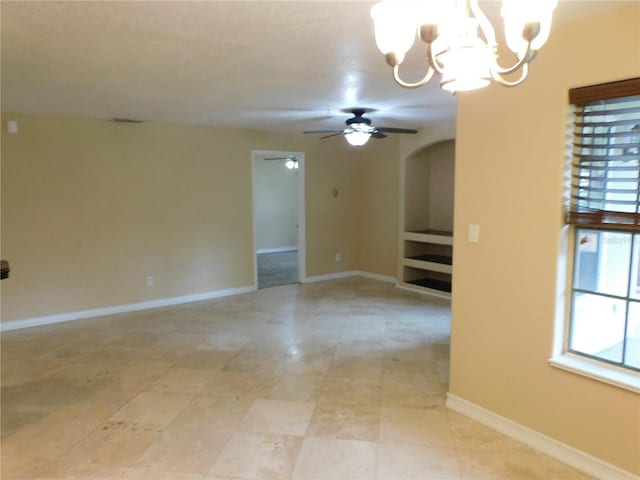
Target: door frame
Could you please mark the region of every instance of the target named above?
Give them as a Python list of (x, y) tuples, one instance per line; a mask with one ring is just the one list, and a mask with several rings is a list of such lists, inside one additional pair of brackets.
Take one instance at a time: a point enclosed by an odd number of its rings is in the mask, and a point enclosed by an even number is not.
[(306, 279), (306, 206), (305, 183), (305, 152), (262, 150), (252, 150), (251, 155), (252, 201), (251, 205), (253, 238), (252, 242), (254, 269), (254, 287), (258, 289), (257, 252), (257, 247), (256, 210), (255, 201), (256, 179), (255, 170), (257, 161), (263, 161), (263, 157), (282, 156), (294, 156), (298, 159), (297, 182), (297, 201), (298, 205), (297, 212), (298, 270), (298, 283), (304, 283)]

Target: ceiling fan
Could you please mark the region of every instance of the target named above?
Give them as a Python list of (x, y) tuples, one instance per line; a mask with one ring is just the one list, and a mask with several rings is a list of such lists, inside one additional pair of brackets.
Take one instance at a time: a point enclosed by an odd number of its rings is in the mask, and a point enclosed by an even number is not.
[(416, 134), (418, 130), (386, 127), (375, 127), (371, 125), (371, 120), (363, 116), (367, 112), (373, 110), (362, 108), (354, 108), (352, 109), (342, 110), (346, 113), (352, 113), (353, 117), (346, 120), (347, 127), (343, 129), (328, 129), (303, 131), (304, 134), (317, 133), (332, 133), (320, 138), (323, 139), (339, 135), (344, 135), (348, 143), (354, 146), (363, 146), (371, 137), (379, 139), (386, 138), (386, 133)]

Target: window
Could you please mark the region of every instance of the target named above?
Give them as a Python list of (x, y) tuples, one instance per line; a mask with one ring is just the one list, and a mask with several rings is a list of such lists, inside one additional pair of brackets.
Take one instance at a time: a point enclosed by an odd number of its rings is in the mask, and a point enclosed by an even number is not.
[(575, 227), (575, 237), (570, 322), (566, 343), (566, 351), (630, 370), (640, 372), (640, 78), (570, 90), (570, 103), (574, 106), (575, 112), (571, 181), (571, 198), (566, 221)]
[(572, 314), (568, 346), (570, 351), (629, 368), (640, 370), (640, 278), (639, 274), (640, 254), (640, 234), (633, 234), (629, 232), (579, 228), (576, 232), (576, 237), (572, 300)]

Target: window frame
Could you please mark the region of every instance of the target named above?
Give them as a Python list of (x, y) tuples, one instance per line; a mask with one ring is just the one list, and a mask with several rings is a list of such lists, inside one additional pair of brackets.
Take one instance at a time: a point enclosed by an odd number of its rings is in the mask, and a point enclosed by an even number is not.
[[(624, 363), (624, 354), (621, 362), (618, 362), (577, 350), (571, 348), (571, 342), (574, 331), (575, 297), (575, 293), (581, 293), (613, 299), (625, 302), (626, 307), (623, 344), (625, 344), (627, 339), (628, 325), (630, 321), (629, 305), (632, 303), (640, 304), (640, 300), (631, 296), (633, 267), (635, 258), (634, 253), (635, 242), (640, 242), (640, 233), (630, 230), (600, 228), (596, 227), (573, 226), (574, 235), (573, 250), (572, 254), (573, 262), (572, 270), (570, 280), (569, 312), (567, 338), (567, 353), (590, 359), (597, 362), (603, 362), (620, 368), (624, 370), (640, 373), (640, 366), (636, 367)], [(576, 234), (578, 230), (585, 231), (591, 231), (599, 234), (604, 233), (623, 234), (627, 234), (631, 236), (628, 279), (627, 290), (626, 295), (619, 295), (576, 287), (576, 256), (578, 252), (577, 245), (578, 239)], [(623, 353), (627, 346), (623, 345)]]
[[(640, 231), (633, 228), (610, 228), (604, 225), (582, 225), (569, 218), (570, 207), (567, 211), (566, 224), (561, 232), (558, 277), (556, 293), (556, 310), (552, 352), (548, 363), (554, 367), (590, 378), (595, 380), (640, 394), (640, 370), (630, 366), (626, 366), (584, 353), (571, 350), (570, 346), (573, 318), (577, 231), (581, 229), (588, 229), (597, 232), (628, 232), (632, 234), (632, 254), (633, 254), (633, 235), (640, 235)], [(622, 81), (586, 87), (571, 89), (569, 93), (569, 107), (599, 101), (638, 95), (640, 91), (640, 77)], [(574, 154), (572, 148), (567, 155), (569, 177), (572, 177)], [(636, 301), (630, 295), (629, 286), (626, 297), (627, 309), (630, 301)], [(574, 132), (575, 120), (571, 117), (569, 131)], [(566, 200), (570, 206), (571, 189), (569, 189)], [(631, 256), (629, 260), (631, 268), (635, 259)], [(625, 328), (629, 321), (627, 312)]]

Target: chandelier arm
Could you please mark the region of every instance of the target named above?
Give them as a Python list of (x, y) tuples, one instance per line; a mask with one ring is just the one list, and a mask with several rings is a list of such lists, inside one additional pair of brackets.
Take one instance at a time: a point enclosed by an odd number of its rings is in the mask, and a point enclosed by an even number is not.
[(528, 69), (529, 63), (523, 63), (521, 70), (521, 76), (517, 80), (511, 81), (504, 79), (500, 73), (492, 70), (492, 78), (498, 83), (504, 86), (509, 87), (514, 87), (522, 84), (527, 77), (528, 73)]
[(537, 51), (531, 48), (531, 43), (528, 41), (526, 50), (522, 56), (519, 56), (519, 60), (512, 67), (502, 68), (498, 63), (496, 54), (496, 60), (494, 60), (494, 64), (492, 67), (492, 71), (499, 75), (503, 75), (513, 73), (519, 70), (530, 63), (534, 59), (536, 55)]
[(443, 73), (443, 69), (442, 66), (438, 63), (432, 47), (432, 43), (428, 43), (427, 46), (427, 51), (426, 56), (430, 67), (438, 73), (441, 74)]
[(478, 4), (478, 0), (470, 0), (469, 3), (471, 11), (478, 22), (480, 28), (484, 35), (488, 46), (493, 47), (497, 45), (495, 34), (495, 30), (490, 22)]
[(393, 77), (396, 82), (403, 87), (412, 89), (420, 87), (424, 85), (429, 82), (435, 72), (435, 71), (430, 65), (424, 77), (419, 81), (415, 83), (408, 83), (400, 78), (399, 69), (399, 65), (395, 65), (393, 68)]

